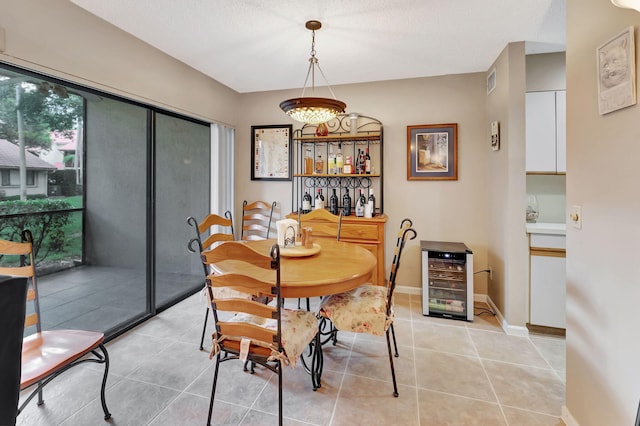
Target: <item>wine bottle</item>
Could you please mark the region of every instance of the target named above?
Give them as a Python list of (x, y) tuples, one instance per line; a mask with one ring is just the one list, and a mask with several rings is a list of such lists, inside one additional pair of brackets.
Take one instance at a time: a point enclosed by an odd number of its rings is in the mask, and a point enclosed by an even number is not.
[(343, 157), (341, 149), (341, 143), (339, 143), (338, 146), (338, 151), (336, 155), (336, 174), (339, 174), (343, 173)]
[(365, 173), (367, 174), (371, 174), (371, 159), (369, 153), (369, 149), (367, 146), (365, 154)]
[(342, 200), (343, 204), (343, 216), (349, 216), (351, 213), (351, 198), (349, 194), (349, 190), (347, 188)]
[(317, 194), (315, 198), (315, 205), (314, 209), (324, 209), (325, 199), (320, 188), (317, 189)]
[(360, 174), (361, 173), (361, 169), (362, 151), (359, 149), (358, 148), (357, 156), (355, 160), (355, 172), (356, 174)]
[(329, 199), (329, 210), (332, 214), (337, 215), (338, 215), (338, 198), (336, 194), (336, 190), (337, 189), (333, 188), (333, 192)]
[(355, 213), (356, 217), (364, 217), (364, 211), (366, 200), (362, 189), (359, 189), (359, 195), (356, 202), (355, 209)]
[(372, 217), (375, 216), (375, 200), (374, 191), (375, 190), (371, 189), (369, 191), (368, 202), (369, 206), (370, 204), (371, 213)]
[(303, 214), (309, 213), (311, 210), (311, 197), (308, 192), (308, 190), (305, 190), (305, 194), (303, 195), (302, 204), (302, 209), (301, 209)]

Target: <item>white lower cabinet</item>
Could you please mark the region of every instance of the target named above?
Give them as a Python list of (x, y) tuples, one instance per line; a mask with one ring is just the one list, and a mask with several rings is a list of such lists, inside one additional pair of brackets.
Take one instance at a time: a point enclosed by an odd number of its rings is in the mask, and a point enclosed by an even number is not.
[(566, 328), (566, 262), (565, 253), (556, 250), (546, 251), (542, 248), (532, 248), (530, 258), (530, 324), (535, 325), (559, 328)]

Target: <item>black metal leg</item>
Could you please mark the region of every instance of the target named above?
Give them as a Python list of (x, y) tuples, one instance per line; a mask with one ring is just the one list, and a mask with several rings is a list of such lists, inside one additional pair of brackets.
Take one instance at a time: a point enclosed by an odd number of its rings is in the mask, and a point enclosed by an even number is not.
[(398, 392), (395, 373), (392, 353), (390, 339), (389, 330), (387, 330), (386, 335), (387, 344), (388, 348), (388, 352), (390, 365), (394, 390), (393, 395), (394, 397), (398, 397), (399, 393)]
[(104, 413), (104, 419), (107, 420), (111, 418), (111, 414), (108, 409), (106, 403), (106, 399), (105, 395), (106, 391), (106, 384), (108, 375), (109, 367), (109, 357), (106, 348), (102, 343), (99, 346), (103, 354), (104, 358), (105, 369), (102, 382), (101, 389), (101, 400), (102, 406)]
[(394, 327), (392, 322), (390, 325), (390, 327), (395, 351), (394, 355), (395, 357), (399, 357), (399, 355), (396, 340)]
[(207, 323), (209, 311), (209, 307), (206, 308), (205, 316), (204, 320), (202, 333), (200, 345), (199, 349), (201, 350), (205, 349), (203, 347), (204, 338), (205, 336)]
[(283, 380), (282, 376), (283, 372), (282, 363), (280, 360), (277, 360), (278, 372), (278, 381), (279, 379), (278, 388), (278, 398), (279, 426), (283, 426), (283, 410), (282, 393), (283, 395), (282, 386)]
[(220, 361), (220, 354), (219, 352), (216, 356), (216, 362), (214, 372), (214, 376), (211, 395), (207, 422), (207, 426), (211, 426), (211, 422), (213, 405), (215, 396), (216, 386), (217, 382), (218, 372)]
[[(44, 404), (42, 387), (41, 387), (38, 392), (38, 400), (37, 405), (40, 406), (43, 404)], [(43, 386), (42, 383), (43, 382), (38, 382), (38, 386)]]

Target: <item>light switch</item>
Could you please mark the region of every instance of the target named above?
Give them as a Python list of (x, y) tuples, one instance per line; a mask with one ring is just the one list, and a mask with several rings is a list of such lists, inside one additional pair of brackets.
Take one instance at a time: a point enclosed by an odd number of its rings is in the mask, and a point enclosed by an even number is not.
[(569, 217), (574, 228), (579, 229), (583, 228), (582, 227), (582, 213), (581, 206), (572, 206), (571, 215), (570, 213)]

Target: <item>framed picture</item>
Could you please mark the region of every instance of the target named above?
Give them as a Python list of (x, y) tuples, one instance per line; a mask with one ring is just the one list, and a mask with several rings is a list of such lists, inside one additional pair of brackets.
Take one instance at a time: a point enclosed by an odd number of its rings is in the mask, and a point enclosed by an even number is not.
[(407, 180), (457, 180), (457, 123), (447, 124), (423, 125), (407, 126)]
[(292, 157), (291, 145), (292, 143), (292, 125), (268, 125), (264, 126), (251, 126), (251, 133), (252, 137), (251, 146), (251, 180), (270, 180), (291, 181), (292, 175), (291, 171)]
[(629, 27), (597, 48), (597, 66), (598, 102), (599, 114), (602, 115), (636, 104), (635, 45), (633, 27)]

